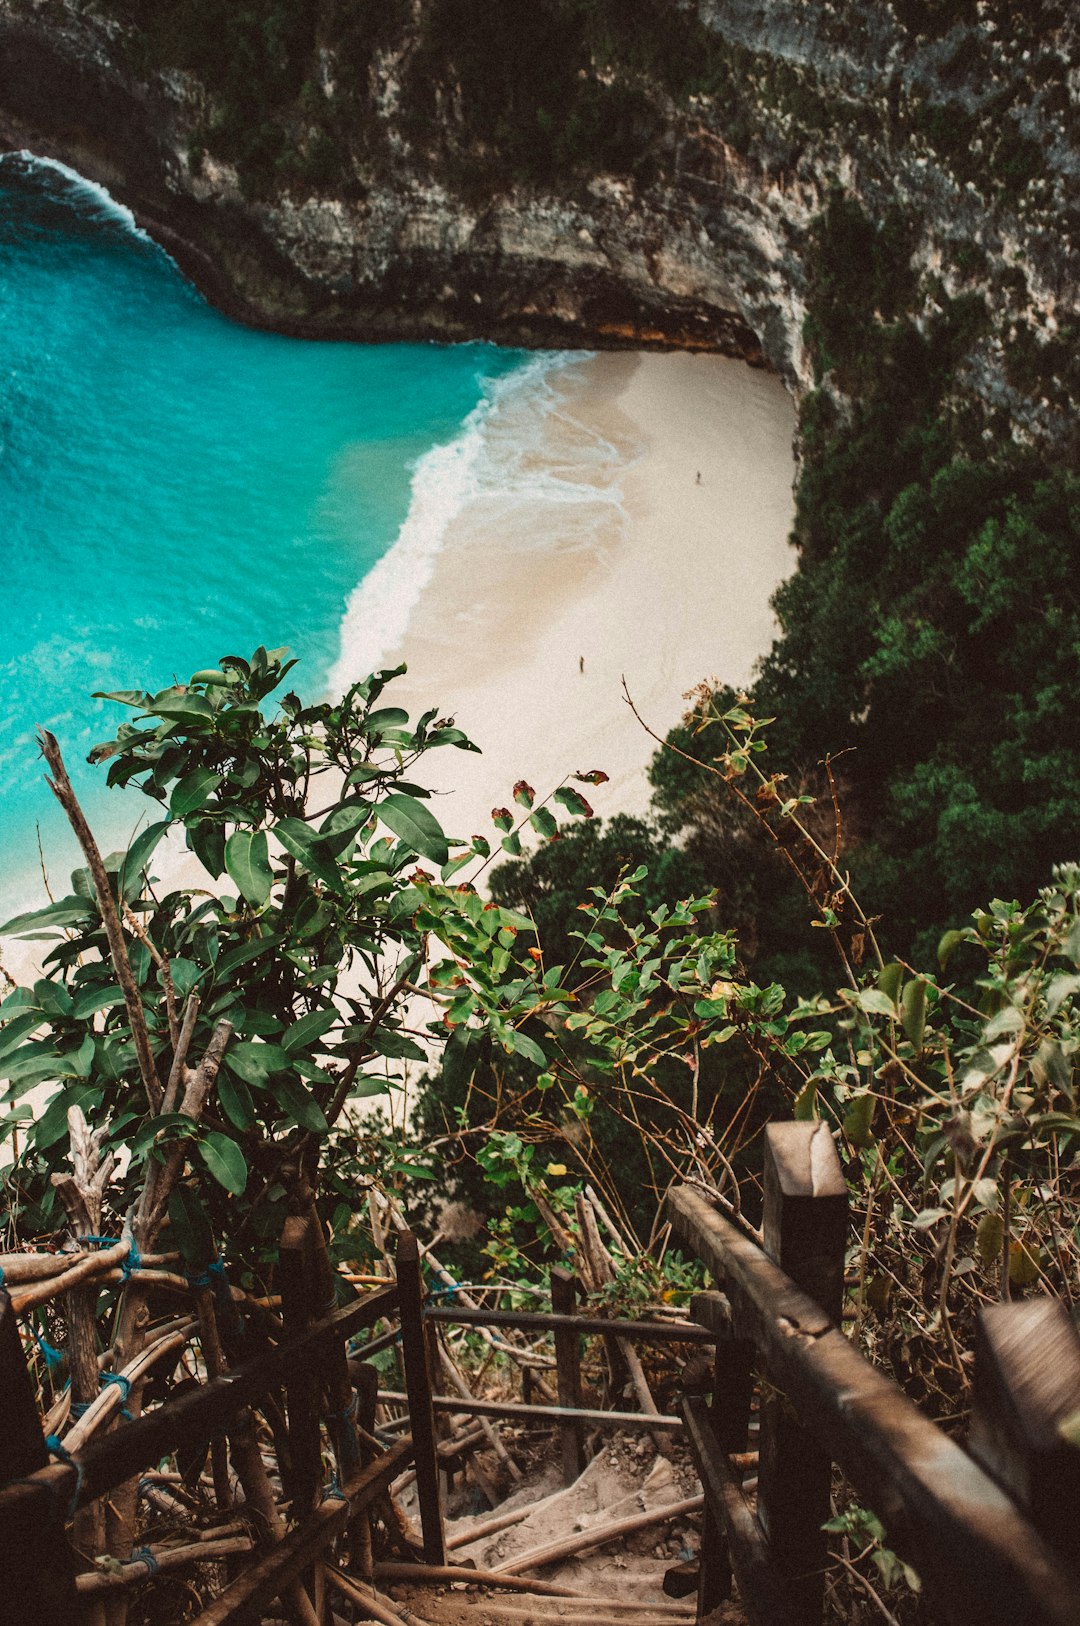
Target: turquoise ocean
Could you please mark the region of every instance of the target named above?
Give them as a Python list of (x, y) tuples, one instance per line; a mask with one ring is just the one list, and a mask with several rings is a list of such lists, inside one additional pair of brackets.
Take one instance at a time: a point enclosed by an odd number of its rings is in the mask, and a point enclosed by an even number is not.
[(303, 659), (293, 681), (305, 697), (318, 699), (342, 657), (342, 619), (366, 605), (361, 652), (376, 666), (401, 635), (445, 528), (468, 491), (478, 438), (503, 399), (533, 386), (558, 360), (479, 345), (366, 345), (295, 340), (247, 329), (217, 314), (118, 203), (70, 170), (23, 154), (5, 154), (0, 162), (0, 918), (40, 897), (39, 834), (54, 892), (64, 893), (75, 853), (62, 815), (45, 786), (33, 731), (42, 725), (54, 730), (104, 849), (124, 843), (151, 808), (139, 794), (110, 791), (85, 756), (125, 715), (117, 705), (90, 699), (92, 690), (164, 686), (227, 654), (285, 644)]

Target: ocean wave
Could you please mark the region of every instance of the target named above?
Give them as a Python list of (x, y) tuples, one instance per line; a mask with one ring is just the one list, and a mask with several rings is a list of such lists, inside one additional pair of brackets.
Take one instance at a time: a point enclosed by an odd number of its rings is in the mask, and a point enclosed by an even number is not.
[[(351, 593), (341, 625), (339, 657), (328, 675), (329, 693), (340, 694), (356, 679), (386, 664), (398, 651), (452, 526), (469, 511), (484, 530), (501, 523), (509, 546), (522, 550), (545, 545), (556, 530), (561, 548), (590, 546), (597, 510), (621, 509), (622, 491), (616, 473), (626, 462), (626, 449), (577, 419), (556, 384), (559, 374), (589, 358), (581, 353), (550, 352), (537, 355), (512, 373), (483, 382), (483, 396), (453, 441), (430, 448), (414, 465), (409, 509), (395, 542)], [(551, 512), (552, 527), (543, 525), (544, 509), (577, 509), (571, 526)]]
[(64, 180), (66, 196), (63, 201), (71, 203), (89, 224), (119, 226), (125, 233), (148, 245), (158, 248), (151, 237), (138, 224), (132, 211), (113, 197), (104, 186), (84, 176), (60, 160), (33, 153), (26, 148), (0, 154), (0, 177), (5, 168), (13, 169), (20, 178), (31, 177), (41, 170), (46, 170)]

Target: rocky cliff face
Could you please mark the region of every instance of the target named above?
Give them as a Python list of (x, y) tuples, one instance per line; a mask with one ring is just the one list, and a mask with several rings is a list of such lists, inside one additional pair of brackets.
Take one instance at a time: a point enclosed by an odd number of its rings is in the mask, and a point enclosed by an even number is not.
[[(1069, 343), (1077, 303), (1080, 56), (1075, 25), (1061, 8), (1038, 6), (1020, 23), (1009, 5), (948, 0), (702, 0), (695, 6), (643, 0), (646, 27), (595, 33), (594, 7), (555, 0), (517, 12), (519, 0), (479, 10), (468, 0), (388, 0), (379, 5), (236, 5), (168, 0), (168, 27), (144, 26), (130, 0), (0, 0), (0, 139), (61, 158), (111, 187), (216, 302), (239, 318), (292, 332), (370, 338), (486, 338), (533, 345), (667, 345), (718, 349), (775, 367), (797, 392), (813, 383), (803, 327), (823, 275), (821, 240), (813, 225), (836, 188), (858, 201), (871, 223), (892, 222), (919, 275), (910, 297), (920, 321), (962, 294), (982, 307), (961, 369), (965, 389), (1017, 435), (1064, 434), (1076, 388)], [(230, 63), (251, 44), (242, 23), (260, 26), (246, 83)], [(524, 39), (546, 8), (549, 32)], [(492, 39), (468, 37), (486, 17)], [(285, 13), (292, 32), (270, 39)]]

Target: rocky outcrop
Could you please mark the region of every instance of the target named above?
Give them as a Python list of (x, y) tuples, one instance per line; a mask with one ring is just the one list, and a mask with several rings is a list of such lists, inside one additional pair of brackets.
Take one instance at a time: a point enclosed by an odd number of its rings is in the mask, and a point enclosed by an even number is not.
[[(775, 367), (797, 392), (812, 382), (803, 336), (813, 248), (811, 225), (834, 187), (860, 199), (873, 220), (899, 210), (910, 224), (923, 316), (960, 291), (977, 294), (989, 313), (965, 363), (965, 386), (1024, 435), (1054, 436), (1070, 413), (1073, 389), (1054, 348), (1078, 301), (1072, 189), (1078, 171), (1073, 34), (1064, 15), (1036, 21), (1030, 36), (993, 21), (998, 7), (980, 5), (976, 19), (922, 35), (902, 16), (942, 7), (772, 0), (700, 0), (693, 25), (727, 50), (743, 108), (734, 128), (730, 99), (648, 83), (656, 160), (646, 178), (580, 164), (543, 186), (492, 170), (494, 182), (462, 184), (457, 157), (476, 134), (455, 133), (453, 68), (439, 88), (443, 134), (425, 142), (409, 116), (409, 64), (427, 0), (406, 6), (399, 35), (372, 55), (363, 87), (368, 125), (363, 142), (342, 145), (315, 185), (293, 176), (254, 184), (205, 140), (216, 97), (197, 77), (138, 57), (127, 24), (70, 0), (0, 0), (0, 140), (61, 158), (109, 187), (168, 248), (213, 301), (239, 319), (299, 334), (385, 339), (484, 339), (538, 346), (678, 346), (721, 350)], [(330, 44), (317, 52), (318, 95), (331, 102), (344, 72)], [(298, 102), (289, 137), (304, 146), (306, 116)]]

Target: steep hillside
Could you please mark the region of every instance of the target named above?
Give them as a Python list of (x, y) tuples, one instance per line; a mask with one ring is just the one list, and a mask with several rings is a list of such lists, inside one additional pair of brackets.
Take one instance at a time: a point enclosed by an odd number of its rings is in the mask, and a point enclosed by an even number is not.
[(1080, 117), (1069, 89), (1077, 32), (1064, 7), (898, 0), (894, 4), (648, 0), (630, 11), (611, 0), (322, 0), (169, 0), (151, 9), (130, 0), (0, 0), (0, 126), (8, 142), (46, 147), (111, 185), (170, 244), (213, 297), (244, 318), (299, 331), (378, 336), (485, 337), (531, 343), (700, 345), (763, 358), (799, 388), (813, 377), (804, 334), (814, 220), (837, 185), (890, 227), (918, 273), (904, 295), (925, 318), (943, 298), (964, 290), (985, 300), (988, 317), (965, 362), (966, 380), (982, 400), (1023, 428), (1060, 434), (1073, 384), (1060, 312), (1075, 306)]

